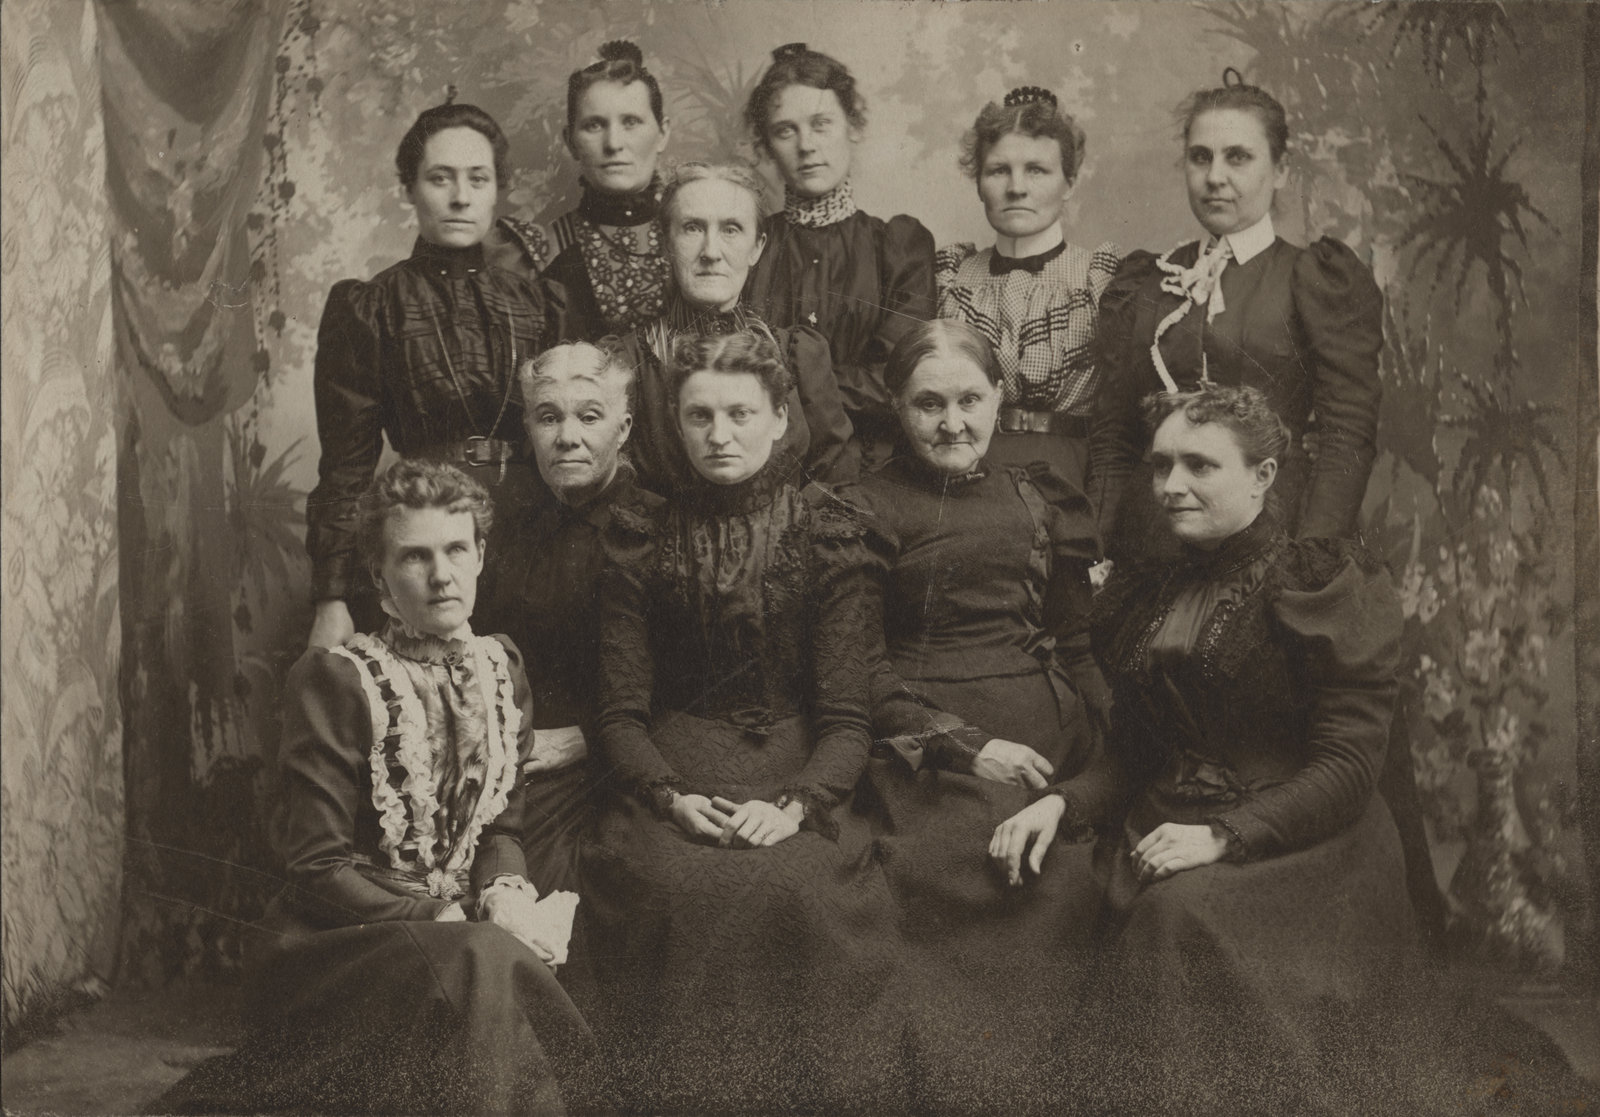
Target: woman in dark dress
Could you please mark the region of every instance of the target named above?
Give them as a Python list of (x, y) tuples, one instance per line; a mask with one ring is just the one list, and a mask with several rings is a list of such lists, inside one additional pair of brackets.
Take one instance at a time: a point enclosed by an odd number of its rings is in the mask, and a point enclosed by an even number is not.
[(911, 324), (934, 316), (933, 237), (915, 218), (900, 214), (886, 221), (857, 210), (850, 179), (854, 151), (865, 125), (865, 103), (849, 70), (842, 63), (799, 42), (775, 49), (772, 63), (751, 94), (744, 113), (758, 151), (774, 161), (784, 183), (785, 209), (763, 222), (768, 246), (750, 276), (745, 298), (773, 326), (811, 325), (828, 340), (835, 375), (870, 471), (886, 459), (897, 426), (883, 378), (883, 365), (891, 349)]
[(671, 135), (661, 90), (636, 44), (619, 39), (600, 46), (598, 61), (570, 74), (564, 144), (580, 168), (581, 202), (545, 230), (530, 222), (502, 217), (490, 238), (491, 257), (502, 266), (530, 277), (538, 274), (551, 300), (565, 306), (564, 338), (587, 341), (622, 333), (662, 313), (668, 291), (668, 267), (656, 219), (663, 184), (656, 168)]
[(523, 366), (521, 380), (530, 445), (543, 483), (521, 521), (505, 526), (498, 563), (496, 615), (504, 621), (508, 637), (531, 654), (526, 670), (533, 699), (533, 751), (525, 769), (523, 840), (532, 882), (542, 890), (575, 888), (577, 845), (591, 826), (599, 765), (593, 749), (599, 640), (599, 580), (604, 561), (603, 538), (617, 508), (648, 509), (660, 501), (635, 487), (632, 467), (621, 457), (634, 421), (629, 401), (633, 371), (615, 348), (576, 343), (555, 346)]
[(608, 989), (630, 1030), (617, 1041), (618, 1078), (636, 1092), (627, 1103), (648, 1110), (882, 1110), (899, 1032), (876, 1018), (894, 956), (893, 914), (864, 824), (847, 807), (868, 752), (864, 527), (851, 508), (803, 479), (796, 452), (780, 440), (788, 417), (788, 372), (771, 342), (759, 332), (677, 340), (672, 357), (672, 405), (696, 476), (652, 515), (613, 515), (614, 562), (603, 579), (599, 743), (617, 785), (584, 861), (584, 894), (607, 933), (598, 956), (610, 964)]
[[(1397, 595), (1381, 562), (1352, 541), (1289, 538), (1268, 502), (1290, 434), (1255, 388), (1209, 387), (1150, 400), (1152, 491), (1180, 551), (1175, 558), (1121, 563), (1095, 602), (1092, 639), (1115, 696), (1110, 748), (1125, 773), (1131, 797), (1121, 834), (1097, 850), (1108, 882), (1109, 949), (1092, 997), (1101, 1012), (1089, 1022), (1106, 1047), (1098, 1086), (1105, 1109), (1119, 1113), (1416, 1114), (1476, 1112), (1490, 1102), (1489, 1078), (1512, 1056), (1537, 1061), (1546, 1054), (1491, 1007), (1457, 1004), (1432, 988), (1421, 967), (1399, 836), (1384, 800), (1374, 793), (1393, 714), (1402, 619)], [(1558, 1056), (1543, 1074), (1505, 1084), (1521, 1110), (1552, 1112), (1550, 1095), (1573, 1086)]]
[(994, 246), (980, 251), (971, 242), (947, 246), (938, 253), (938, 316), (959, 319), (979, 330), (996, 349), (1003, 373), (1004, 399), (990, 455), (993, 463), (1021, 465), (1044, 460), (1077, 489), (1084, 488), (1090, 423), (1103, 375), (1098, 362), (1099, 301), (1119, 263), (1116, 245), (1105, 243), (1090, 251), (1065, 240), (1060, 219), (1084, 160), (1085, 133), (1048, 90), (1030, 86), (1010, 91), (1001, 104), (988, 103), (963, 141), (962, 167), (973, 179), (996, 238)]
[(307, 549), (311, 559), (315, 617), (309, 641), (312, 647), (333, 647), (380, 622), (368, 580), (355, 555), (356, 504), (378, 466), (385, 435), (397, 454), (457, 463), (489, 488), (504, 518), (514, 518), (536, 484), (524, 454), (517, 364), (538, 352), (560, 325), (533, 283), (486, 263), (482, 242), (491, 225), (499, 184), (507, 180), (509, 143), (494, 119), (473, 105), (445, 104), (425, 111), (403, 138), (395, 158), (399, 177), (417, 214), (419, 235), (410, 257), (367, 281), (343, 280), (330, 291), (319, 330), (313, 377), (320, 450), (318, 483), (307, 499)]
[[(921, 1098), (931, 1108), (1054, 1106), (1062, 1099), (1041, 1072), (1089, 957), (1101, 892), (1090, 866), (1092, 827), (1105, 823), (1115, 782), (1101, 746), (1109, 696), (1088, 648), (1089, 566), (1099, 559), (1092, 512), (1084, 495), (1043, 464), (998, 467), (986, 458), (1001, 397), (999, 362), (985, 337), (962, 322), (941, 320), (914, 326), (892, 353), (885, 372), (902, 425), (901, 452), (849, 493), (866, 513), (876, 546), (875, 587), (884, 645), (872, 682), (873, 735), (881, 742), (869, 778), (885, 826), (877, 844), (922, 981), (914, 990)], [(1059, 842), (1013, 847), (1008, 819), (1042, 796), (1053, 807)]]
[(389, 620), (379, 635), (357, 635), (341, 647), (308, 649), (288, 677), (280, 758), (286, 816), (281, 845), (288, 882), (260, 924), (249, 957), (247, 994), (255, 1030), (236, 1053), (203, 1063), (152, 1106), (152, 1112), (560, 1113), (566, 1103), (592, 1104), (582, 1085), (592, 1070), (593, 1036), (552, 972), (565, 958), (575, 896), (539, 898), (529, 882), (519, 838), (523, 793), (518, 770), (532, 755), (529, 696), (519, 654), (505, 638), (474, 636), (469, 625), (492, 511), (485, 490), (450, 465), (404, 460), (391, 467), (362, 499), (358, 529)]
[(622, 339), (624, 356), (637, 370), (636, 423), (629, 452), (643, 488), (665, 495), (697, 477), (686, 456), (673, 409), (668, 364), (677, 339), (684, 337), (715, 337), (748, 330), (764, 334), (776, 345), (790, 374), (785, 445), (796, 448), (810, 479), (829, 482), (853, 481), (859, 473), (859, 452), (832, 368), (827, 340), (810, 326), (772, 327), (742, 304), (741, 294), (750, 270), (762, 256), (767, 241), (761, 229), (762, 187), (756, 175), (745, 167), (692, 163), (681, 166), (663, 195), (660, 218), (672, 272), (672, 290), (665, 312)]

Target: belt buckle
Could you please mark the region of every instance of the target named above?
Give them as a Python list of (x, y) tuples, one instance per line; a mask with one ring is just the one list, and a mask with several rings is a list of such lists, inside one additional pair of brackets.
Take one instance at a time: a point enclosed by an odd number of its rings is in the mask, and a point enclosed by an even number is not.
[(1011, 407), (1002, 407), (999, 414), (999, 429), (1005, 433), (1020, 433), (1027, 431), (1026, 418), (1026, 412), (1019, 408)]
[(497, 464), (500, 457), (497, 446), (494, 441), (484, 436), (473, 435), (466, 439), (463, 448), (463, 458), (466, 464), (473, 466), (487, 466)]

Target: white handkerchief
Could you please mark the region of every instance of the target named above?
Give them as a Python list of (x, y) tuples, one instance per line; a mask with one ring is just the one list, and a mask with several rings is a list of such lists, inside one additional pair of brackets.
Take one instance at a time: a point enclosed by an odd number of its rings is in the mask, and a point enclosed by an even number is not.
[(553, 951), (554, 956), (550, 964), (554, 966), (566, 963), (575, 914), (580, 899), (577, 893), (566, 891), (557, 891), (541, 898), (532, 906), (535, 917), (534, 927), (537, 939)]
[(529, 773), (553, 770), (566, 767), (584, 759), (587, 754), (586, 742), (580, 726), (569, 726), (559, 728), (534, 730), (534, 743), (531, 756), (523, 765), (523, 773)]

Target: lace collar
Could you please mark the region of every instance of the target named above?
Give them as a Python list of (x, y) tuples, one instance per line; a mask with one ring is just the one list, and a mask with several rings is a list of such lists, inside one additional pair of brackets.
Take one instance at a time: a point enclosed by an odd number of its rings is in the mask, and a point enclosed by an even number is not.
[(461, 278), (470, 273), (483, 271), (487, 267), (485, 252), (482, 242), (464, 247), (442, 246), (431, 243), (419, 236), (414, 243), (410, 259), (451, 278)]
[(784, 217), (792, 224), (815, 228), (825, 227), (843, 221), (857, 212), (851, 182), (847, 177), (825, 195), (813, 198), (803, 197), (786, 185)]
[(577, 208), (579, 214), (595, 224), (612, 227), (626, 227), (642, 225), (654, 221), (657, 217), (663, 185), (660, 175), (656, 174), (642, 191), (623, 194), (606, 192), (594, 188), (586, 180), (580, 179), (582, 197)]
[(700, 513), (719, 516), (749, 514), (771, 504), (786, 485), (803, 483), (801, 464), (802, 449), (781, 440), (774, 448), (766, 464), (751, 477), (734, 484), (720, 485), (705, 479), (690, 466), (691, 477), (678, 494), (684, 507)]
[(416, 662), (457, 667), (468, 655), (468, 640), (441, 637), (422, 632), (410, 626), (394, 612), (392, 604), (386, 600), (381, 605), (389, 619), (379, 635), (381, 639), (396, 655)]

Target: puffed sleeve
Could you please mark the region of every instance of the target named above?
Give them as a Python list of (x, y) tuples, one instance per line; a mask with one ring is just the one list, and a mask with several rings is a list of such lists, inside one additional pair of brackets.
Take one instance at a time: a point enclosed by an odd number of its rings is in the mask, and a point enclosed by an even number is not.
[(355, 664), (340, 654), (314, 647), (303, 654), (288, 676), (284, 697), (285, 715), (279, 757), (285, 815), (281, 841), (288, 886), (284, 897), (291, 907), (319, 926), (332, 927), (392, 920), (431, 920), (447, 905), (445, 901), (392, 891), (360, 874), (353, 863), (357, 811), (364, 796), (369, 795), (367, 757), (373, 737), (370, 708)]
[(1151, 339), (1135, 337), (1135, 321), (1141, 295), (1159, 282), (1155, 254), (1137, 250), (1124, 258), (1101, 298), (1098, 343), (1102, 379), (1091, 428), (1088, 495), (1096, 511), (1097, 523), (1101, 537), (1108, 540), (1125, 483), (1146, 450), (1139, 402), (1149, 386), (1141, 382), (1142, 347), (1148, 348)]
[(334, 285), (328, 297), (319, 328), (313, 378), (314, 403), (320, 444), (319, 481), (306, 500), (306, 547), (312, 563), (312, 600), (345, 599), (358, 576), (355, 566), (356, 501), (371, 482), (382, 450), (383, 426), (380, 380), (381, 348), (378, 323), (382, 308), (381, 288), (349, 279)]
[(650, 636), (651, 611), (648, 572), (655, 553), (662, 512), (651, 514), (634, 507), (616, 506), (605, 535), (606, 565), (599, 578), (600, 627), (597, 736), (609, 776), (662, 816), (671, 804), (674, 790), (684, 787), (684, 779), (669, 765), (651, 740), (649, 729), (654, 683), (654, 664)]
[(868, 643), (866, 652), (870, 666), (869, 705), (873, 738), (895, 750), (915, 771), (925, 766), (969, 773), (978, 754), (992, 735), (937, 707), (926, 694), (911, 685), (895, 671), (887, 653), (884, 618), (887, 587), (900, 552), (900, 543), (886, 510), (877, 507), (870, 486), (858, 485), (841, 488), (840, 493), (858, 508), (865, 523), (864, 633)]
[(866, 636), (866, 572), (865, 527), (857, 511), (841, 498), (814, 484), (805, 489), (812, 516), (810, 563), (813, 593), (811, 726), (816, 742), (810, 757), (781, 793), (803, 803), (806, 825), (828, 837), (836, 837), (836, 825), (829, 813), (848, 795), (865, 769), (870, 741), (868, 706), (868, 640)]
[(1351, 824), (1364, 810), (1381, 769), (1395, 707), (1402, 615), (1397, 595), (1386, 569), (1357, 545), (1342, 540), (1318, 539), (1295, 543), (1286, 560), (1285, 586), (1273, 602), (1274, 615), (1310, 709), (1304, 765), (1293, 778), (1250, 796), (1236, 808), (1213, 818), (1236, 839), (1232, 856), (1257, 859), (1313, 845)]
[(798, 400), (810, 437), (804, 460), (807, 474), (813, 481), (842, 484), (859, 478), (859, 447), (852, 442), (853, 427), (845, 411), (843, 397), (833, 372), (829, 344), (821, 334), (807, 326), (797, 326), (778, 332), (796, 385), (791, 398)]
[(513, 642), (506, 635), (492, 637), (503, 646), (507, 654), (514, 701), (520, 714), (517, 748), (516, 778), (504, 809), (481, 831), (471, 868), (473, 890), (477, 892), (499, 876), (527, 877), (527, 866), (521, 840), (526, 814), (525, 784), (521, 776), (523, 765), (531, 756), (533, 741), (533, 707), (531, 693), (521, 655)]
[(914, 324), (934, 316), (936, 296), (933, 274), (934, 244), (931, 233), (916, 219), (900, 214), (886, 222), (876, 244), (878, 272), (881, 279), (877, 324), (857, 363), (837, 363), (834, 369), (845, 405), (851, 413), (875, 415), (886, 425), (894, 422), (892, 401), (884, 380), (884, 366), (895, 345)]
[(503, 215), (495, 222), (483, 243), (486, 262), (530, 280), (535, 280), (548, 265), (553, 255), (551, 240), (545, 231), (534, 222)]
[(958, 317), (953, 307), (946, 304), (946, 295), (962, 265), (978, 251), (973, 242), (957, 242), (937, 249), (934, 259), (934, 274), (937, 297), (937, 314), (941, 317)]
[(1311, 470), (1298, 537), (1351, 537), (1357, 529), (1358, 517), (1376, 452), (1376, 433), (1381, 394), (1378, 366), (1382, 343), (1382, 296), (1370, 271), (1346, 245), (1325, 237), (1309, 247), (1296, 262), (1290, 282), (1294, 308), (1310, 348), (1314, 426), (1320, 446)]

